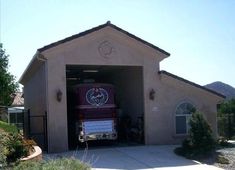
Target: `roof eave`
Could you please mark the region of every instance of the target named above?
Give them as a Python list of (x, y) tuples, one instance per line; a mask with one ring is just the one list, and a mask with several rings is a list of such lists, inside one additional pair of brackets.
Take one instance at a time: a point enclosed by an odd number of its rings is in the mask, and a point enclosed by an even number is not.
[(38, 53), (38, 51), (36, 51), (36, 52), (30, 61), (23, 73), (18, 81), (18, 82), (22, 84), (24, 80), (26, 74), (32, 64), (36, 58), (36, 56)]
[(27, 78), (27, 74), (29, 73), (29, 71), (33, 65), (41, 64), (40, 63), (40, 61), (44, 61), (47, 59), (38, 51), (37, 50), (34, 56), (33, 56), (30, 62), (24, 71), (22, 75), (18, 81), (20, 84), (21, 82), (22, 86)]
[(213, 90), (209, 89), (205, 87), (190, 81), (178, 76), (163, 70), (162, 70), (157, 73), (162, 74), (163, 74), (176, 79), (180, 81), (182, 81), (188, 84), (201, 89), (211, 93), (220, 97), (224, 99), (227, 97)]
[(125, 34), (130, 37), (158, 51), (162, 53), (167, 57), (171, 56), (169, 55), (171, 54), (162, 49), (140, 38), (136, 36), (135, 35), (128, 32), (113, 24), (109, 21), (106, 23), (98, 26), (85, 31), (71, 36), (66, 38), (50, 44), (38, 49), (38, 50), (40, 53), (45, 51), (51, 48), (55, 47), (59, 45), (75, 39), (86, 35), (93, 32), (100, 30), (108, 26), (120, 32)]

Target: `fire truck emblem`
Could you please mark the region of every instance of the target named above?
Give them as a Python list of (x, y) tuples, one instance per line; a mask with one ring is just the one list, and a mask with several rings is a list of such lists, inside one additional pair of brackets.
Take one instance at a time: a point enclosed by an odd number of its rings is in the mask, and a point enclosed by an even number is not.
[(92, 88), (88, 90), (86, 94), (86, 101), (90, 104), (94, 106), (98, 106), (96, 107), (104, 105), (108, 100), (108, 94), (106, 90), (102, 88)]

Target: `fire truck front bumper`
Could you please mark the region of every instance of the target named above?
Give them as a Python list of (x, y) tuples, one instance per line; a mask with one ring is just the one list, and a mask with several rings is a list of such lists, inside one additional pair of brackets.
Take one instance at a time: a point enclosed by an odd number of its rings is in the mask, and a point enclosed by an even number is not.
[(117, 133), (93, 133), (91, 134), (83, 134), (85, 135), (81, 134), (79, 136), (79, 141), (82, 142), (94, 140), (116, 140), (117, 138)]

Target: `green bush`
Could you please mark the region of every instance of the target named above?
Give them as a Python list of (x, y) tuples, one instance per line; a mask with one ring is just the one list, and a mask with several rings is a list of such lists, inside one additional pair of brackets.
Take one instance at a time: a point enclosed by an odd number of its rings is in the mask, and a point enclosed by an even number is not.
[(4, 130), (5, 132), (14, 133), (18, 133), (18, 130), (16, 126), (8, 124), (8, 123), (1, 121), (0, 122), (0, 129)]
[(18, 160), (18, 159), (27, 155), (28, 153), (28, 149), (25, 145), (25, 143), (22, 135), (18, 133), (8, 133), (0, 129), (0, 167), (3, 167), (12, 162), (14, 162)]
[(7, 158), (7, 162), (14, 162), (18, 159), (22, 157), (27, 156), (28, 152), (27, 148), (24, 145), (24, 143), (23, 136), (22, 136), (19, 134), (13, 133), (9, 133), (8, 138), (8, 140), (6, 144), (8, 151)]
[(192, 114), (192, 118), (190, 120), (190, 126), (191, 128), (189, 134), (189, 139), (191, 142), (191, 148), (198, 151), (203, 153), (206, 152), (210, 151), (214, 149), (216, 145), (215, 139), (213, 138), (212, 131), (210, 126), (207, 122), (203, 116), (203, 114), (199, 112), (196, 112)]
[(89, 165), (85, 163), (84, 163), (79, 160), (72, 158), (64, 158), (60, 159), (57, 159), (53, 160), (36, 162), (34, 161), (28, 161), (22, 162), (13, 169), (16, 170), (36, 170), (40, 169), (47, 170), (83, 170), (89, 170), (91, 169)]
[(8, 133), (7, 133), (4, 131), (0, 129), (0, 166), (3, 167), (7, 165), (7, 156), (9, 153), (9, 151), (7, 145), (7, 141), (9, 140), (9, 136)]
[(196, 113), (193, 113), (189, 123), (191, 128), (190, 129), (189, 133), (189, 137), (183, 141), (182, 145), (183, 146), (175, 150), (176, 153), (184, 156), (190, 158), (192, 158), (196, 156), (203, 155), (207, 154), (215, 150), (216, 143), (213, 137), (211, 128), (210, 126), (204, 118), (202, 113), (198, 112), (194, 112)]
[(8, 150), (6, 146), (5, 141), (7, 141), (7, 135), (8, 135), (5, 131), (1, 130), (0, 131), (0, 170), (3, 166), (4, 168), (7, 164), (7, 158)]

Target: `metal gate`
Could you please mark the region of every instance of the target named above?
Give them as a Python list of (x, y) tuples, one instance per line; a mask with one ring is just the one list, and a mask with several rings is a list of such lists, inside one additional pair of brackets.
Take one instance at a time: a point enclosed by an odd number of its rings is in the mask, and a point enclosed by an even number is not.
[(32, 139), (45, 151), (48, 151), (48, 143), (47, 126), (47, 112), (44, 113), (46, 114), (40, 115), (34, 115), (29, 111), (31, 110), (25, 110), (24, 115), (24, 134), (27, 138)]

